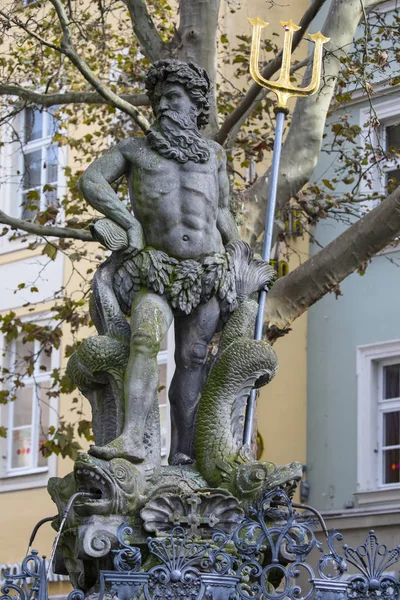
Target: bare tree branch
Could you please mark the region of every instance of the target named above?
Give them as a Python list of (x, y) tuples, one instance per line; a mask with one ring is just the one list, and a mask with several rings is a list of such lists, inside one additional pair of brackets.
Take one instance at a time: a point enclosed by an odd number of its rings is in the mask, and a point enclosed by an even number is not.
[[(220, 129), (216, 137), (217, 142), (224, 144), (230, 131), (241, 117), (246, 113), (256, 99), (262, 88), (259, 84), (254, 83), (249, 89), (239, 104), (225, 120)], [(315, 0), (305, 12), (299, 23), (300, 29), (294, 34), (293, 39), (292, 51), (294, 51), (304, 36), (308, 27), (325, 2), (327, 0)], [(264, 69), (261, 74), (264, 78), (269, 79), (280, 69), (282, 62), (282, 50), (277, 55)]]
[(360, 0), (360, 2), (362, 2), (364, 6), (367, 10), (372, 8), (382, 3), (382, 0)]
[(126, 101), (106, 87), (94, 73), (80, 55), (76, 51), (73, 45), (68, 19), (61, 0), (49, 0), (55, 9), (60, 22), (63, 33), (61, 44), (61, 50), (69, 59), (80, 72), (83, 76), (104, 99), (110, 104), (114, 106), (130, 116), (139, 126), (145, 132), (150, 126), (146, 118), (131, 104)]
[(167, 46), (163, 41), (160, 36), (147, 9), (146, 0), (122, 0), (127, 7), (129, 12), (134, 32), (140, 44), (144, 55), (152, 62), (163, 58), (167, 53)]
[(62, 49), (58, 46), (49, 42), (27, 27), (19, 18), (15, 17), (11, 17), (10, 14), (5, 13), (3, 10), (0, 10), (0, 16), (4, 18), (8, 24), (12, 24), (15, 25), (27, 33), (27, 34), (35, 39), (43, 45), (58, 52), (62, 53)]
[(90, 232), (82, 230), (65, 227), (49, 226), (44, 226), (26, 221), (24, 220), (12, 217), (0, 210), (0, 223), (9, 226), (13, 229), (20, 230), (46, 238), (50, 237), (67, 238), (77, 239), (79, 240), (91, 242), (95, 241), (91, 235)]
[[(106, 102), (103, 96), (95, 92), (66, 92), (49, 94), (37, 92), (27, 88), (17, 85), (0, 84), (0, 96), (5, 95), (16, 96), (28, 102), (32, 102), (44, 107), (48, 107), (69, 104), (105, 104)], [(144, 94), (121, 94), (119, 97), (134, 106), (147, 106), (151, 104), (148, 97)]]
[[(291, 125), (282, 150), (277, 199), (277, 210), (282, 209), (287, 203), (309, 180), (317, 163), (324, 132), (326, 117), (333, 95), (337, 79), (341, 66), (341, 60), (351, 46), (356, 29), (362, 16), (362, 0), (333, 0), (322, 30), (325, 36), (330, 37), (330, 41), (326, 45), (326, 51), (323, 67), (323, 80), (319, 92), (312, 97), (298, 99), (292, 117)], [(246, 237), (251, 245), (264, 230), (264, 223), (268, 193), (268, 172), (245, 192), (245, 201), (248, 206), (246, 228)], [(304, 78), (308, 81), (312, 68), (311, 64), (307, 69)]]
[(400, 186), (374, 209), (347, 229), (339, 236), (323, 249), (289, 274), (276, 282), (267, 298), (265, 320), (269, 327), (273, 326), (280, 330), (285, 329), (298, 317), (327, 293), (337, 288), (338, 284), (360, 266), (386, 247), (400, 233)]

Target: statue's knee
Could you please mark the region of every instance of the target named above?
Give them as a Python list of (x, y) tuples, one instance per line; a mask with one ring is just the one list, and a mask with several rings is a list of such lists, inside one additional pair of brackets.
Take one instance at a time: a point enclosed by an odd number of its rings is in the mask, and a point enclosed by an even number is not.
[(160, 343), (158, 339), (154, 336), (150, 334), (144, 333), (139, 333), (132, 336), (131, 343), (131, 349), (133, 352), (148, 356), (149, 357), (153, 357), (157, 356), (160, 347)]
[(181, 358), (184, 365), (189, 367), (192, 365), (203, 365), (207, 357), (208, 347), (206, 343), (198, 342), (185, 349), (182, 353)]

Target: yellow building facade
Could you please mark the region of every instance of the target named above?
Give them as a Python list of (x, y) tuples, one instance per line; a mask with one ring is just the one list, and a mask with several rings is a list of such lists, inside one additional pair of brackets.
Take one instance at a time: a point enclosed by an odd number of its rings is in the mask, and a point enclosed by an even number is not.
[[(3, 441), (0, 456), (0, 509), (1, 521), (0, 570), (10, 566), (12, 572), (17, 572), (26, 552), (29, 536), (34, 526), (40, 519), (56, 514), (56, 508), (48, 495), (46, 487), (49, 476), (65, 476), (72, 468), (72, 461), (53, 456), (44, 461), (38, 450), (41, 437), (40, 424), (45, 416), (46, 425), (57, 425), (59, 417), (67, 416), (72, 406), (72, 398), (65, 395), (53, 400), (44, 409), (43, 397), (51, 369), (58, 367), (65, 371), (66, 361), (64, 357), (65, 346), (71, 343), (69, 329), (64, 325), (62, 348), (50, 351), (31, 380), (26, 380), (26, 388), (32, 395), (25, 394), (19, 412), (12, 406), (0, 406), (0, 424), (8, 428), (8, 438)], [(290, 334), (278, 340), (275, 347), (279, 358), (279, 369), (275, 380), (261, 391), (258, 403), (258, 426), (264, 448), (262, 458), (281, 464), (295, 460), (304, 463), (306, 455), (306, 341), (307, 319), (305, 315), (296, 321)], [(41, 253), (43, 248), (28, 249), (29, 235), (25, 241), (0, 238), (0, 279), (1, 283), (0, 312), (4, 314), (12, 310), (19, 317), (41, 323), (50, 322), (55, 295), (63, 288), (67, 294), (79, 288), (78, 275), (60, 252), (54, 262)], [(75, 166), (73, 153), (53, 145), (51, 115), (45, 117), (26, 143), (25, 151), (32, 156), (33, 187), (39, 188), (48, 181), (48, 176), (39, 165), (46, 159), (48, 165), (53, 165), (51, 175), (60, 195), (65, 194), (64, 166)], [(265, 0), (244, 1), (241, 8), (232, 13), (228, 4), (223, 1), (221, 9), (222, 26), (232, 37), (236, 34), (251, 34), (247, 18), (259, 15), (271, 22), (271, 27), (281, 19), (291, 18), (297, 22), (309, 4), (306, 0), (266, 11)], [(21, 158), (17, 146), (7, 144), (0, 148), (0, 169), (10, 169), (11, 176), (2, 188), (0, 208), (13, 216), (18, 216), (23, 198), (19, 165)], [(166, 391), (173, 372), (173, 335), (171, 331), (159, 356), (161, 385), (165, 385), (160, 402), (163, 444), (166, 454), (169, 434), (169, 416)], [(41, 554), (50, 555), (55, 533), (47, 522), (39, 531), (33, 547), (39, 549)], [(17, 340), (9, 344), (3, 337), (1, 348), (3, 364), (10, 364), (27, 353), (27, 348), (21, 349)], [(299, 237), (292, 242), (295, 250), (289, 261), (289, 268), (293, 269), (307, 257), (308, 239)], [(69, 583), (51, 575), (50, 596), (65, 596), (70, 589)], [(26, 285), (15, 293), (22, 282)], [(25, 119), (31, 118), (25, 110)], [(18, 127), (23, 128), (25, 123), (19, 123)]]

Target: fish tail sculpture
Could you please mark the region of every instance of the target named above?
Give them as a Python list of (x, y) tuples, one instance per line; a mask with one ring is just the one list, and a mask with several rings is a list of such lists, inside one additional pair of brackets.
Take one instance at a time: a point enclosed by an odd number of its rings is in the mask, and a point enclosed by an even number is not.
[(197, 467), (210, 486), (226, 488), (235, 496), (253, 501), (267, 489), (271, 489), (275, 485), (285, 485), (292, 488), (295, 480), (301, 478), (301, 466), (297, 463), (283, 467), (276, 467), (273, 463), (256, 461), (251, 457), (248, 446), (243, 446), (244, 415), (248, 396), (253, 387), (259, 388), (272, 380), (277, 370), (277, 357), (271, 345), (266, 341), (253, 340), (255, 322), (257, 311), (257, 302), (252, 297), (256, 291), (270, 284), (276, 276), (271, 266), (262, 261), (255, 259), (249, 246), (243, 242), (236, 242), (226, 249), (232, 254), (235, 265), (238, 306), (225, 326), (222, 336), (218, 355), (210, 371), (202, 393), (196, 424), (196, 451)]

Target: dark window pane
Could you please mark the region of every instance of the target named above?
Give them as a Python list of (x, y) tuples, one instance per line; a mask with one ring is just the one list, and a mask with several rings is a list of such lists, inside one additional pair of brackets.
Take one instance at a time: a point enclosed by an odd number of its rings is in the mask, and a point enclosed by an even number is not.
[(392, 148), (394, 148), (400, 150), (400, 123), (386, 127), (386, 133), (387, 149)]
[(384, 413), (384, 423), (383, 446), (392, 446), (400, 444), (400, 411), (393, 411), (395, 412)]
[(41, 185), (41, 167), (42, 166), (41, 149), (36, 151), (25, 154), (24, 159), (24, 188), (33, 188)]
[(400, 483), (400, 449), (394, 450), (388, 450), (383, 452), (383, 483), (385, 484)]
[(43, 454), (43, 444), (48, 440), (49, 428), (49, 404), (50, 400), (47, 394), (50, 390), (50, 384), (41, 384), (38, 389), (39, 401), (39, 439), (38, 441), (39, 445), (38, 452), (38, 466), (40, 467), (47, 466), (48, 460)]
[(400, 381), (400, 375), (399, 364), (395, 364), (393, 365), (389, 365), (384, 367), (383, 372), (384, 378), (384, 382), (383, 399), (388, 399), (395, 398), (399, 397), (400, 393), (399, 389)]
[(50, 184), (57, 182), (58, 160), (58, 147), (53, 144), (47, 149), (46, 162), (46, 183)]
[(39, 208), (39, 201), (36, 199), (32, 199), (30, 193), (24, 193), (22, 196), (22, 207), (21, 218), (27, 220), (32, 220), (36, 215)]
[(57, 186), (58, 164), (58, 147), (53, 144), (47, 149), (46, 154), (45, 171), (46, 169), (46, 182), (47, 186), (51, 186), (51, 189), (45, 189), (46, 206), (52, 204), (56, 204), (57, 198)]
[(23, 342), (22, 338), (18, 338), (16, 342), (15, 349), (15, 371), (25, 375), (28, 363), (34, 361), (34, 342), (32, 341)]
[(391, 170), (386, 172), (386, 184), (391, 192), (392, 191), (400, 184), (400, 168), (398, 169)]
[(39, 359), (40, 363), (40, 371), (41, 373), (46, 372), (50, 372), (51, 370), (52, 358), (52, 346), (48, 346), (44, 347), (40, 353)]
[(38, 139), (43, 138), (43, 114), (37, 109), (29, 108), (25, 110), (25, 143)]
[(47, 136), (49, 136), (53, 137), (57, 131), (58, 127), (58, 120), (54, 115), (55, 111), (57, 111), (59, 107), (57, 106), (49, 107), (48, 114)]
[(32, 424), (32, 398), (33, 390), (32, 386), (26, 386), (19, 389), (17, 393), (17, 397), (14, 403), (14, 421), (13, 426), (18, 427)]

